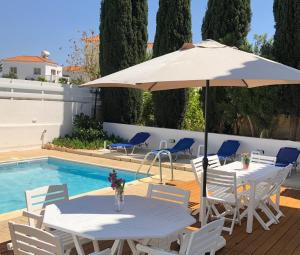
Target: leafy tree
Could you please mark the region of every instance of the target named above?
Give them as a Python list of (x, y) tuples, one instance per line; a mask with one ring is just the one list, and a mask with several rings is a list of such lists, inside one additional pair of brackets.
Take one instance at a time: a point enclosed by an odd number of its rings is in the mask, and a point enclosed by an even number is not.
[(204, 119), (202, 110), (199, 107), (199, 96), (198, 89), (190, 89), (189, 92), (189, 98), (187, 106), (187, 108), (183, 123), (183, 129), (195, 131), (203, 131), (204, 129)]
[[(300, 69), (300, 4), (299, 0), (275, 0), (273, 7), (275, 22), (274, 49), (274, 55), (276, 60), (292, 67)], [(281, 113), (290, 115), (290, 132), (289, 139), (294, 140), (296, 139), (299, 124), (300, 108), (299, 100), (300, 96), (300, 87), (293, 85), (281, 86), (281, 105)]]
[[(100, 27), (100, 35), (101, 39), (100, 48), (100, 65), (101, 75), (104, 76), (126, 68), (135, 64), (139, 63), (145, 59), (147, 38), (147, 0), (138, 1), (134, 0), (102, 0), (101, 4)], [(137, 123), (140, 118), (142, 107), (142, 92), (134, 89), (120, 88), (106, 88), (101, 90), (102, 113), (104, 121), (122, 123)]]
[(154, 126), (155, 122), (154, 121), (154, 115), (153, 104), (152, 93), (148, 92), (144, 92), (143, 97), (143, 103), (142, 120), (142, 124), (148, 126)]
[[(221, 1), (217, 0), (209, 0), (208, 3), (206, 12), (201, 29), (203, 39), (212, 39), (230, 46), (235, 46), (243, 50), (249, 51), (250, 47), (246, 39), (250, 27), (251, 15), (250, 0), (225, 0)], [(241, 96), (241, 89), (237, 88), (221, 88), (211, 88), (210, 92), (208, 112), (208, 129), (212, 132), (235, 133), (239, 134), (239, 126), (240, 116), (237, 111), (238, 107), (235, 99)], [(202, 98), (205, 98), (205, 88), (202, 91)]]
[(273, 45), (274, 39), (272, 38), (268, 39), (266, 33), (265, 33), (261, 35), (255, 34), (254, 36), (254, 40), (255, 40), (253, 48), (253, 53), (260, 56), (273, 60), (274, 60), (273, 49)]
[(69, 41), (71, 45), (70, 46), (71, 51), (68, 55), (67, 63), (72, 66), (80, 67), (81, 68), (80, 72), (83, 74), (76, 80), (76, 85), (79, 85), (85, 82), (99, 78), (100, 74), (99, 59), (99, 40), (90, 40), (89, 38), (96, 37), (94, 32), (92, 31), (90, 32), (80, 32), (80, 39), (70, 39)]
[(213, 39), (230, 46), (240, 47), (246, 43), (246, 38), (250, 28), (251, 16), (250, 0), (225, 0), (221, 1), (217, 0), (209, 0), (205, 16), (203, 20), (202, 28), (201, 30), (203, 39)]
[[(159, 0), (159, 7), (157, 15), (156, 32), (154, 42), (153, 57), (157, 57), (171, 52), (177, 50), (182, 46), (184, 42), (191, 42), (192, 38), (191, 27), (190, 0)], [(186, 108), (188, 96), (188, 89), (176, 89), (178, 90), (153, 92), (154, 112), (155, 120), (158, 126), (169, 128), (181, 128)]]

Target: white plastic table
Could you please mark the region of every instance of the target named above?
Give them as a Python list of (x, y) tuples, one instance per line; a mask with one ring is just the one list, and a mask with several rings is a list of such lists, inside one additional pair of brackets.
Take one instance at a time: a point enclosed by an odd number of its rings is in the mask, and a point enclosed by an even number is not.
[(188, 210), (180, 205), (164, 201), (137, 196), (125, 195), (125, 203), (124, 210), (120, 212), (116, 212), (114, 206), (114, 196), (86, 196), (68, 201), (47, 206), (45, 210), (44, 220), (44, 224), (48, 227), (54, 228), (72, 234), (78, 254), (83, 255), (84, 251), (78, 241), (79, 236), (94, 240), (116, 240), (112, 248), (112, 254), (121, 253), (123, 242), (127, 241), (133, 253), (136, 251), (132, 240), (141, 239), (162, 238), (181, 230), (195, 222), (195, 220), (190, 214)]
[(250, 163), (249, 168), (247, 169), (243, 169), (242, 163), (236, 160), (235, 162), (221, 166), (215, 169), (227, 171), (232, 171), (236, 172), (237, 181), (239, 185), (250, 184), (250, 195), (248, 208), (247, 219), (247, 227), (246, 231), (251, 234), (253, 230), (253, 215), (255, 199), (255, 195), (256, 185), (261, 182), (265, 181), (270, 178), (275, 177), (282, 168), (283, 167), (277, 167), (273, 165), (269, 165), (257, 163)]

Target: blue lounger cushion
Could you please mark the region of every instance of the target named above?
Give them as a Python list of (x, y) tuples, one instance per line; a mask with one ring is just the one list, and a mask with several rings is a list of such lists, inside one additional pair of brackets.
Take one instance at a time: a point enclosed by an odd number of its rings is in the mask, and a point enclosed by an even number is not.
[(275, 165), (281, 167), (286, 167), (287, 165), (296, 163), (299, 156), (300, 151), (296, 148), (288, 147), (283, 147), (282, 149), (281, 147), (276, 157), (276, 161)]
[(171, 153), (172, 154), (185, 151), (188, 150), (190, 150), (191, 146), (195, 143), (195, 140), (192, 138), (183, 138), (179, 140), (172, 148), (168, 148), (159, 150), (153, 150), (152, 152), (156, 154), (162, 151), (167, 151)]
[(138, 132), (140, 133), (136, 133), (128, 142), (120, 143), (110, 144), (109, 147), (112, 148), (131, 148), (137, 145), (139, 145), (145, 143), (146, 141), (150, 136), (150, 134), (146, 132)]

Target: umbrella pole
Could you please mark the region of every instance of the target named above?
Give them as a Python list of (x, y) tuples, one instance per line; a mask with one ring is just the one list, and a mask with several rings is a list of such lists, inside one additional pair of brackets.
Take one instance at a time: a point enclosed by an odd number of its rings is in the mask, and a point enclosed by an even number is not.
[(200, 218), (201, 224), (202, 226), (206, 224), (206, 203), (207, 203), (206, 199), (207, 195), (206, 188), (207, 170), (208, 166), (207, 149), (208, 145), (208, 127), (207, 123), (208, 119), (208, 106), (209, 88), (210, 84), (209, 80), (206, 80), (205, 93), (205, 106), (204, 104), (205, 112), (205, 124), (204, 143), (204, 149), (203, 168), (203, 173), (202, 192), (200, 214)]

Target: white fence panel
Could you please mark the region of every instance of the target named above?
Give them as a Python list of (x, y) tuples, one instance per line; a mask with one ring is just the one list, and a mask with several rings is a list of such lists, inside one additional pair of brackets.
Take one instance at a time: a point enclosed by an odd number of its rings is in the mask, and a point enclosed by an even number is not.
[(71, 132), (73, 118), (75, 114), (83, 113), (91, 115), (94, 103), (94, 96), (89, 89), (73, 86), (34, 81), (18, 80), (4, 79), (0, 78), (0, 151), (17, 149), (36, 148), (41, 147), (42, 143), (52, 141), (54, 137), (63, 136)]

